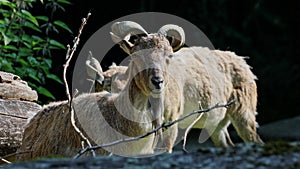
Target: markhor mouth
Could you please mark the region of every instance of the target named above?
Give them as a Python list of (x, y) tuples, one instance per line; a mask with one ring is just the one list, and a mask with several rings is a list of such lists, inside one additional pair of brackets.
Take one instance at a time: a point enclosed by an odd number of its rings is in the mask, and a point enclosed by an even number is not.
[(162, 97), (161, 96), (163, 92), (163, 89), (153, 89), (150, 93), (150, 95), (154, 98)]

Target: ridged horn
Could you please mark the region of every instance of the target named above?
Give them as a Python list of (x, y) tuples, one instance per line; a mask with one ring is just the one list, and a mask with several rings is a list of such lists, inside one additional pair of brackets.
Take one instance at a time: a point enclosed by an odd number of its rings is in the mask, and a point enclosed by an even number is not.
[(176, 25), (172, 24), (168, 24), (163, 26), (156, 32), (159, 34), (161, 34), (167, 37), (172, 37), (172, 42), (170, 42), (172, 47), (173, 47), (173, 50), (176, 50), (180, 48), (185, 42), (185, 34), (183, 28), (180, 27)]
[(129, 40), (130, 37), (126, 36), (130, 34), (136, 35), (139, 34), (148, 34), (144, 29), (142, 26), (135, 22), (131, 21), (123, 21), (121, 22), (115, 22), (111, 27), (111, 32), (110, 32), (113, 42), (118, 43), (123, 40)]

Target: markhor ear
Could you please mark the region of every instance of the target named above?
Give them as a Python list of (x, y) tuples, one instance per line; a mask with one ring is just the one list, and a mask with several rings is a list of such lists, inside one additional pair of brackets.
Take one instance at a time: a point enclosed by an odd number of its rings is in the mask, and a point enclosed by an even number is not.
[(172, 24), (168, 24), (163, 26), (158, 30), (158, 32), (156, 33), (164, 35), (169, 41), (171, 46), (172, 46), (174, 51), (179, 49), (183, 44), (184, 46), (185, 40), (185, 35), (184, 30), (180, 27), (176, 25)]
[(103, 71), (101, 66), (99, 62), (96, 58), (93, 57), (91, 52), (90, 51), (87, 59), (86, 62), (86, 67), (88, 76), (94, 80), (99, 81), (101, 84), (104, 79), (103, 72)]
[(183, 44), (182, 41), (179, 39), (173, 36), (168, 36), (168, 34), (166, 38), (168, 39), (168, 40), (173, 49), (173, 51), (174, 51), (178, 50), (182, 45), (183, 47), (184, 42)]

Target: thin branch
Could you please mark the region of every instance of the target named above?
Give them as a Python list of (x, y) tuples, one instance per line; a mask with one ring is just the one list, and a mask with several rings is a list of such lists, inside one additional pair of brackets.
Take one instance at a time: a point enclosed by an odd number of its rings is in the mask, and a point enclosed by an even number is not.
[(17, 152), (12, 153), (1, 157), (0, 155), (0, 160), (6, 163), (10, 164), (11, 162), (5, 159), (19, 154), (23, 154), (33, 152), (31, 151), (20, 151), (22, 152), (17, 151)]
[(0, 156), (0, 160), (8, 164), (9, 164), (13, 163), (9, 161), (1, 157)]
[(71, 48), (70, 50), (70, 45), (67, 45), (68, 50), (67, 51), (66, 58), (67, 60), (65, 64), (64, 63), (63, 78), (66, 90), (66, 94), (69, 102), (71, 102), (71, 98), (70, 94), (67, 80), (66, 76), (66, 72), (70, 62), (72, 58), (72, 56), (70, 56), (70, 52)]
[[(81, 34), (84, 27), (87, 23), (87, 21), (89, 18), (91, 14), (92, 13), (88, 13), (87, 17), (82, 19), (82, 23), (77, 36), (74, 39), (72, 48), (71, 49), (69, 44), (67, 47), (68, 48), (67, 52), (66, 57), (66, 62), (64, 66), (63, 75), (65, 85), (66, 89), (66, 94), (68, 98), (70, 111), (71, 115), (71, 123), (76, 132), (81, 136), (83, 140), (85, 140), (88, 146), (91, 146), (91, 144), (87, 137), (84, 136), (84, 135), (76, 125), (74, 110), (72, 105), (72, 101), (73, 97), (71, 97), (66, 76), (67, 69), (74, 54), (74, 53), (76, 50), (79, 43)], [(93, 150), (92, 152), (93, 156), (95, 156), (95, 152)]]
[[(183, 145), (182, 150), (187, 153), (188, 152), (186, 148), (186, 144), (187, 136), (192, 127), (194, 126), (196, 122), (198, 122), (201, 118), (203, 114), (202, 112), (200, 115), (199, 113), (199, 116), (189, 125), (184, 134), (183, 143)], [(202, 110), (203, 110), (202, 105), (201, 107), (201, 102), (199, 102), (199, 109)]]
[(28, 119), (28, 117), (21, 116), (8, 114), (4, 113), (0, 113), (0, 115), (11, 117), (23, 119)]
[(63, 77), (64, 77), (64, 81), (66, 89), (66, 93), (69, 101), (73, 100), (72, 99), (70, 94), (68, 85), (66, 77), (67, 66), (68, 67), (73, 56), (75, 51), (76, 51), (78, 45), (80, 40), (80, 37), (82, 33), (82, 31), (84, 27), (87, 23), (87, 21), (89, 18), (91, 14), (92, 13), (88, 13), (87, 17), (82, 19), (82, 23), (80, 28), (78, 32), (78, 35), (74, 38), (73, 42), (74, 42), (72, 49), (70, 49), (70, 45), (67, 46), (68, 48), (66, 56), (67, 61), (66, 62), (64, 66)]
[(73, 159), (77, 159), (78, 158), (85, 153), (89, 151), (94, 150), (105, 147), (109, 147), (118, 144), (132, 141), (136, 141), (142, 138), (144, 138), (159, 131), (159, 130), (163, 128), (167, 128), (179, 122), (184, 120), (189, 117), (196, 114), (206, 113), (214, 109), (219, 108), (226, 108), (231, 105), (237, 100), (234, 99), (225, 104), (216, 104), (215, 106), (202, 110), (195, 111), (188, 114), (176, 120), (170, 122), (164, 123), (151, 131), (141, 135), (135, 137), (131, 137), (118, 140), (108, 143), (95, 146), (89, 146), (84, 149), (80, 150), (73, 158)]
[(1, 157), (4, 158), (9, 158), (9, 157), (21, 154), (31, 153), (32, 151), (33, 150), (30, 150), (26, 151), (17, 151), (13, 153), (3, 156)]

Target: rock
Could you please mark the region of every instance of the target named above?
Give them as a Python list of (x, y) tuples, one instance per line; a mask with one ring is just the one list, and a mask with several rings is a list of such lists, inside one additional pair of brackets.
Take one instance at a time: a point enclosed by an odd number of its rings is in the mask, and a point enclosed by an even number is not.
[(26, 169), (39, 168), (56, 169), (60, 168), (69, 169), (77, 168), (75, 169), (114, 168), (133, 169), (137, 168), (142, 169), (168, 169), (170, 168), (175, 169), (179, 168), (184, 169), (196, 168), (239, 169), (252, 168), (275, 169), (282, 169), (299, 168), (300, 166), (300, 142), (291, 142), (279, 143), (281, 145), (285, 145), (280, 152), (272, 153), (273, 154), (265, 153), (273, 149), (273, 145), (278, 143), (274, 142), (275, 143), (269, 143), (265, 145), (256, 145), (252, 143), (245, 143), (237, 144), (236, 147), (224, 148), (209, 147), (200, 149), (189, 153), (184, 153), (181, 151), (175, 151), (172, 153), (164, 153), (159, 155), (143, 158), (131, 158), (112, 155), (113, 156), (82, 157), (77, 159), (67, 158), (48, 158), (24, 162), (17, 162), (10, 164), (0, 166), (0, 168), (7, 169)]
[(27, 82), (23, 81), (20, 77), (11, 73), (0, 71), (0, 98), (4, 99), (23, 100), (32, 101), (36, 101), (38, 98), (37, 92), (33, 90), (28, 86)]
[(15, 152), (20, 147), (23, 135), (25, 125), (29, 119), (33, 117), (42, 107), (38, 104), (32, 101), (37, 101), (38, 97), (37, 92), (33, 90), (28, 86), (27, 82), (23, 81), (20, 77), (11, 73), (0, 71), (0, 156), (4, 156)]
[(300, 125), (299, 127), (300, 121), (300, 116), (296, 116), (296, 117), (281, 120), (277, 121), (262, 125), (259, 129), (259, 132), (263, 140), (287, 140), (291, 141), (300, 140)]
[(27, 121), (29, 119), (35, 115), (37, 111), (39, 111), (42, 107), (36, 103), (26, 101), (14, 100), (6, 100), (0, 99), (0, 156), (7, 155), (7, 154), (15, 152), (20, 145), (21, 144), (24, 128)]

